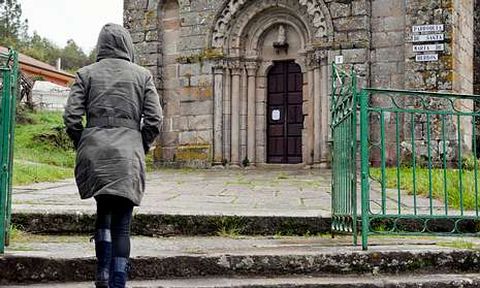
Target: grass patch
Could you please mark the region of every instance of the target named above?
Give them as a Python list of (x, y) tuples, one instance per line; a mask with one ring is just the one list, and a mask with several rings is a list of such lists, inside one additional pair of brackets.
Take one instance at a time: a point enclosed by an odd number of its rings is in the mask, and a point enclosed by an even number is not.
[(75, 152), (65, 131), (61, 112), (30, 112), (25, 115), (30, 120), (25, 123), (17, 123), (15, 130), (13, 181), (13, 185), (22, 185), (39, 182), (48, 182), (73, 177), (73, 169), (75, 162)]
[[(61, 112), (52, 112), (43, 111), (39, 112), (24, 112), (21, 123), (17, 123), (15, 133), (13, 178), (13, 185), (25, 185), (33, 183), (48, 182), (52, 182), (73, 177), (75, 162), (75, 152), (71, 142), (66, 133)], [(146, 158), (146, 163), (147, 171), (151, 172), (155, 170), (152, 153), (149, 153)]]
[(444, 242), (440, 242), (436, 245), (443, 247), (453, 248), (458, 249), (462, 249), (471, 250), (475, 248), (474, 244), (471, 242), (470, 242), (463, 240), (455, 240), (457, 241)]
[[(460, 169), (431, 169), (431, 179), (428, 168), (415, 168), (415, 179), (413, 176), (413, 168), (399, 168), (400, 180), (400, 188), (412, 195), (415, 190), (417, 195), (429, 197), (431, 192), (433, 198), (440, 200), (444, 202), (446, 197), (448, 202), (448, 206), (452, 208), (459, 209), (463, 200), (463, 209), (473, 210), (476, 206), (475, 185), (475, 175), (474, 171), (465, 170), (461, 170), (462, 177), (460, 177)], [(398, 188), (397, 172), (397, 168), (386, 168), (385, 178), (386, 188)], [(370, 168), (370, 174), (371, 178), (381, 184), (382, 177), (380, 168)], [(477, 181), (477, 188), (480, 192), (480, 181)], [(462, 186), (460, 186), (460, 178), (462, 182)]]

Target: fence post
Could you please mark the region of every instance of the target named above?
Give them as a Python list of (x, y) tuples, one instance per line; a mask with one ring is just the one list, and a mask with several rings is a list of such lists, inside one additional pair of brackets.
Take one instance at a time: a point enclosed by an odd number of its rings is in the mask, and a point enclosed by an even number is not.
[(18, 59), (18, 54), (15, 50), (11, 50), (11, 56), (13, 61), (12, 68), (10, 72), (11, 82), (11, 91), (9, 100), (11, 107), (10, 105), (9, 134), (9, 141), (8, 145), (9, 151), (8, 162), (7, 199), (6, 226), (6, 234), (5, 245), (9, 247), (10, 241), (10, 231), (12, 208), (13, 167), (14, 161), (13, 155), (14, 151), (15, 126), (16, 122), (16, 114), (17, 94), (19, 90), (20, 73)]
[(368, 113), (368, 97), (369, 95), (367, 91), (363, 90), (360, 94), (360, 131), (361, 153), (361, 208), (362, 230), (362, 249), (367, 251), (368, 247), (369, 221), (369, 160), (369, 153), (368, 140), (369, 136)]
[(8, 201), (8, 194), (7, 179), (8, 167), (7, 158), (9, 154), (4, 147), (9, 142), (8, 136), (8, 132), (7, 119), (9, 107), (9, 92), (10, 82), (11, 78), (8, 70), (3, 70), (2, 73), (3, 78), (2, 83), (2, 95), (1, 104), (2, 110), (0, 127), (1, 125), (0, 134), (0, 203), (0, 253), (4, 253), (5, 241), (7, 234), (7, 229), (8, 229), (6, 221), (7, 221)]

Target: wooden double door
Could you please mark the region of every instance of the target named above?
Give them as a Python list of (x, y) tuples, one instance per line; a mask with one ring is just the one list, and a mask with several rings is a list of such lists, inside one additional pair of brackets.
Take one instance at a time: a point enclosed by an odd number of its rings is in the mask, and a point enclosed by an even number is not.
[(293, 61), (282, 61), (280, 62), (275, 62), (268, 75), (267, 119), (267, 163), (278, 163), (291, 164), (302, 163), (302, 140), (303, 118), (303, 77), (300, 66)]

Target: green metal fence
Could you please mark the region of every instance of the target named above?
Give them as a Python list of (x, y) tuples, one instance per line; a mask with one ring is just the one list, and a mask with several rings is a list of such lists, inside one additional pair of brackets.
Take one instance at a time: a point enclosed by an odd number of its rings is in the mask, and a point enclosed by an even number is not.
[(0, 253), (4, 253), (4, 247), (8, 245), (9, 239), (11, 209), (12, 189), (13, 150), (15, 118), (16, 98), (18, 90), (18, 77), (19, 73), (18, 66), (18, 54), (12, 50), (7, 53), (0, 53), (1, 93), (0, 133), (0, 199)]
[[(476, 148), (479, 134), (476, 128), (480, 113), (475, 111), (477, 96), (453, 94), (366, 88), (358, 92), (354, 73), (350, 73), (352, 80), (340, 82), (345, 88), (335, 86), (346, 72), (333, 65), (334, 84), (332, 96), (333, 170), (332, 231), (337, 232), (352, 232), (356, 243), (356, 227), (361, 225), (362, 247), (367, 250), (369, 234), (400, 235), (479, 235), (480, 228), (479, 205), (479, 162)], [(357, 122), (359, 126), (359, 146), (356, 140)], [(349, 106), (337, 99), (348, 99)], [(357, 173), (360, 177), (360, 186), (356, 183)], [(356, 215), (357, 206), (360, 213)]]

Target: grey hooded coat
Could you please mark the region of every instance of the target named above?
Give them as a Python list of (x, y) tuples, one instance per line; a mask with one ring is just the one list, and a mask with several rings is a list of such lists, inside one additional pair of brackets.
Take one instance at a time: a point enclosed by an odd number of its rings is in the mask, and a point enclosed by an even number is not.
[[(77, 72), (75, 82), (72, 87), (64, 113), (64, 122), (77, 150), (75, 173), (76, 181), (81, 198), (84, 199), (100, 195), (116, 195), (129, 199), (136, 205), (140, 205), (144, 193), (145, 181), (145, 155), (152, 143), (159, 133), (162, 116), (162, 111), (151, 74), (145, 69), (133, 63), (133, 43), (127, 30), (117, 24), (108, 24), (103, 27), (98, 40), (97, 49), (98, 54), (96, 63), (82, 68)], [(81, 122), (85, 114), (86, 126)]]

